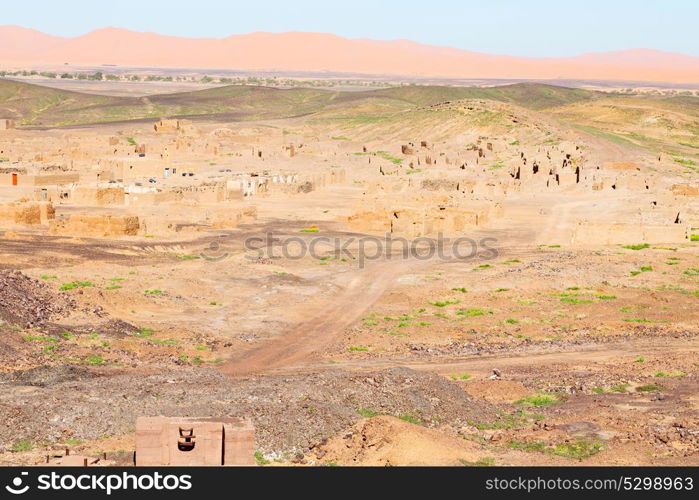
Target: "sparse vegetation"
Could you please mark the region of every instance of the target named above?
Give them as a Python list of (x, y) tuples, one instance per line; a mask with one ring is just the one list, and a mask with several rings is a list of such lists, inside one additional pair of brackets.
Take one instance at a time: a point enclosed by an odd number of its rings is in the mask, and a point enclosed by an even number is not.
[(350, 346), (349, 348), (348, 346), (348, 351), (353, 352), (366, 352), (369, 350), (368, 347), (358, 346)]
[(409, 413), (403, 413), (398, 415), (399, 419), (409, 423), (418, 425), (422, 423), (422, 420), (418, 417), (413, 414)]
[(379, 413), (372, 409), (366, 408), (361, 408), (357, 410), (360, 415), (365, 418), (371, 418), (379, 415)]
[(91, 365), (95, 366), (102, 365), (106, 362), (105, 361), (101, 355), (95, 354), (89, 354), (84, 358), (83, 363), (87, 365)]
[(650, 248), (650, 244), (644, 243), (642, 244), (637, 244), (627, 245), (623, 246), (623, 248), (631, 250), (636, 250), (636, 251), (645, 249)]
[(444, 300), (446, 301), (441, 301), (429, 302), (430, 305), (441, 308), (446, 306), (459, 304), (461, 302), (458, 300)]
[(75, 289), (80, 288), (90, 287), (94, 286), (92, 282), (88, 281), (73, 281), (75, 282), (65, 283), (60, 287), (61, 292), (62, 291), (66, 291)]
[(540, 407), (553, 405), (558, 404), (563, 402), (558, 396), (542, 394), (543, 395), (534, 395), (523, 398), (517, 401), (515, 403), (523, 406)]
[(34, 449), (34, 445), (31, 440), (27, 439), (23, 439), (16, 442), (11, 445), (10, 451), (15, 452), (25, 452), (30, 451)]

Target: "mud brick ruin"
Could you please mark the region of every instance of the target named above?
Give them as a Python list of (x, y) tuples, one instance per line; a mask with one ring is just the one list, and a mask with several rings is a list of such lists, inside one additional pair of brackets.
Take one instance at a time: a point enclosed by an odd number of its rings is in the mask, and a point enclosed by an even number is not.
[(249, 420), (234, 418), (206, 418), (202, 419), (181, 417), (139, 417), (136, 423), (136, 466), (217, 466), (226, 465), (233, 466), (254, 465), (254, 427)]

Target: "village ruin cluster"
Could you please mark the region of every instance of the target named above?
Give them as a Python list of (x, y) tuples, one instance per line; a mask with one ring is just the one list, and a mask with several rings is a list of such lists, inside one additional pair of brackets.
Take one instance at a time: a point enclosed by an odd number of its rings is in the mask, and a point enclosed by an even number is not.
[(699, 223), (699, 187), (690, 181), (665, 174), (663, 154), (633, 162), (623, 157), (605, 157), (590, 150), (582, 141), (542, 141), (537, 144), (520, 143), (515, 134), (484, 136), (476, 132), (462, 138), (437, 141), (415, 139), (404, 144), (393, 142), (370, 145), (344, 137), (297, 134), (270, 128), (233, 128), (167, 118), (133, 130), (117, 130), (111, 125), (96, 132), (80, 130), (42, 132), (13, 130), (13, 120), (4, 119), (0, 179), (3, 223), (30, 226), (53, 235), (107, 237), (169, 237), (216, 229), (230, 229), (257, 219), (257, 205), (272, 206), (284, 197), (303, 199), (304, 194), (337, 186), (361, 186), (345, 226), (354, 231), (415, 237), (443, 234), (454, 237), (476, 228), (488, 228), (527, 200), (539, 208), (542, 223), (554, 216), (548, 212), (552, 204), (574, 195), (586, 200), (569, 213), (568, 227), (557, 235), (556, 244), (623, 244), (633, 240), (651, 243), (681, 243), (691, 238), (691, 228)]

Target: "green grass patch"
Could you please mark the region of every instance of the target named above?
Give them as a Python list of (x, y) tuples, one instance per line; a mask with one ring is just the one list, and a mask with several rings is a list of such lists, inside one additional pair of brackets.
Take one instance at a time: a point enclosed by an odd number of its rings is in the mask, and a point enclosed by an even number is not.
[(366, 408), (361, 408), (356, 411), (363, 417), (366, 418), (370, 418), (378, 416), (379, 414), (378, 412), (372, 409)]
[(178, 260), (185, 261), (197, 260), (201, 257), (197, 256), (188, 254), (176, 254), (176, 257)]
[(519, 400), (514, 403), (524, 406), (531, 407), (541, 407), (553, 405), (562, 403), (563, 401), (556, 396), (546, 395), (532, 395)]
[(394, 164), (398, 165), (402, 164), (403, 160), (404, 159), (394, 157), (387, 152), (385, 151), (377, 151), (377, 155), (386, 160), (389, 161)]
[(455, 381), (462, 380), (467, 380), (471, 378), (471, 375), (469, 374), (454, 374), (456, 375), (451, 375), (450, 378)]
[(139, 328), (138, 332), (137, 332), (132, 335), (138, 338), (145, 338), (154, 335), (155, 331), (149, 328), (145, 328), (141, 327), (143, 328)]
[(28, 335), (23, 337), (24, 342), (36, 342), (53, 343), (58, 342), (58, 339), (52, 337), (46, 336), (36, 336)]
[(601, 443), (579, 440), (575, 442), (569, 442), (555, 445), (551, 453), (554, 455), (581, 461), (582, 460), (591, 457), (595, 455), (604, 449), (604, 447)]
[(33, 450), (34, 446), (30, 439), (23, 439), (12, 444), (9, 451), (16, 452), (25, 452)]
[(655, 384), (646, 384), (648, 385), (643, 385), (635, 388), (637, 389), (634, 389), (638, 392), (651, 392), (659, 390), (663, 389), (662, 388), (662, 386)]
[(627, 245), (621, 247), (627, 249), (632, 250), (636, 250), (636, 251), (645, 249), (650, 248), (650, 244), (644, 243), (643, 244), (639, 244)]
[(80, 288), (90, 287), (94, 286), (92, 282), (88, 281), (72, 281), (74, 282), (66, 283), (62, 284), (59, 290), (62, 291), (66, 291), (75, 289)]
[(636, 276), (643, 273), (648, 272), (652, 272), (653, 270), (652, 266), (643, 266), (638, 270), (629, 272), (631, 276)]
[(541, 453), (573, 459), (580, 461), (595, 455), (604, 449), (604, 446), (600, 443), (591, 442), (583, 440), (565, 443), (554, 445), (548, 445), (541, 441), (513, 441), (508, 443), (508, 447), (518, 450), (531, 453)]
[(261, 466), (270, 464), (272, 462), (271, 461), (264, 458), (264, 454), (260, 451), (255, 451), (254, 456), (256, 463)]
[(149, 290), (145, 290), (144, 293), (146, 295), (164, 295), (166, 292), (162, 290), (158, 289), (147, 289)]
[(422, 420), (418, 417), (413, 414), (409, 413), (403, 413), (398, 415), (399, 419), (409, 423), (418, 425), (421, 424)]
[(477, 308), (473, 308), (471, 309), (461, 310), (456, 313), (457, 315), (471, 317), (485, 316), (487, 314), (493, 314), (493, 312), (489, 310), (485, 309)]
[(157, 345), (162, 345), (169, 346), (178, 345), (179, 343), (180, 342), (174, 339), (151, 339), (150, 342)]
[(358, 346), (351, 346), (347, 348), (348, 351), (353, 352), (366, 352), (369, 350), (368, 347)]
[(569, 303), (575, 305), (584, 304), (588, 304), (593, 303), (593, 300), (589, 299), (580, 299), (572, 297), (564, 297), (559, 300), (562, 302)]
[(437, 307), (446, 307), (446, 306), (459, 304), (461, 302), (458, 300), (445, 300), (447, 301), (443, 301), (429, 302), (430, 305)]
[(95, 366), (104, 365), (105, 361), (101, 355), (95, 354), (89, 354), (82, 360), (83, 364)]

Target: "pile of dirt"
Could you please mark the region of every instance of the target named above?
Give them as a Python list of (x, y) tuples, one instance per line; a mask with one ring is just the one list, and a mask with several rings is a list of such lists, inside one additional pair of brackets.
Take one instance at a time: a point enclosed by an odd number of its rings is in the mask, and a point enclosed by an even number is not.
[[(74, 325), (70, 325), (70, 331), (75, 334), (88, 335), (97, 331), (103, 337), (115, 339), (124, 338), (139, 332), (139, 328), (130, 323), (119, 319), (114, 318), (107, 320), (92, 319), (89, 323)], [(67, 329), (63, 326), (59, 325), (49, 325), (49, 329), (52, 333), (59, 334)], [(105, 313), (93, 309), (92, 313), (98, 316)]]
[(335, 463), (339, 465), (378, 466), (447, 466), (462, 465), (466, 462), (478, 462), (484, 453), (480, 445), (439, 429), (428, 429), (391, 417), (383, 416), (360, 421), (347, 431), (334, 438), (315, 450), (315, 457), (325, 463)]
[(0, 420), (6, 424), (0, 428), (0, 447), (7, 447), (17, 440), (54, 441), (69, 437), (85, 440), (131, 432), (137, 415), (148, 415), (215, 417), (228, 415), (249, 417), (255, 422), (257, 430), (257, 448), (266, 453), (305, 452), (359, 421), (365, 414), (380, 414), (398, 416), (427, 425), (464, 424), (469, 421), (490, 421), (497, 419), (498, 411), (488, 403), (474, 400), (456, 384), (437, 375), (401, 368), (365, 373), (338, 371), (302, 375), (256, 377), (244, 380), (230, 379), (216, 371), (202, 368), (184, 368), (177, 372), (152, 375), (125, 374), (73, 380), (37, 388), (31, 393), (0, 388)]
[(27, 276), (20, 271), (0, 270), (0, 320), (11, 325), (25, 328), (43, 324), (52, 319), (65, 316), (76, 308), (76, 302), (65, 294), (53, 292), (44, 284)]
[(43, 366), (27, 370), (23, 370), (0, 374), (0, 383), (4, 383), (12, 385), (35, 386), (43, 387), (50, 386), (60, 383), (79, 380), (93, 377), (94, 375), (85, 367), (73, 365), (62, 365), (60, 366)]

